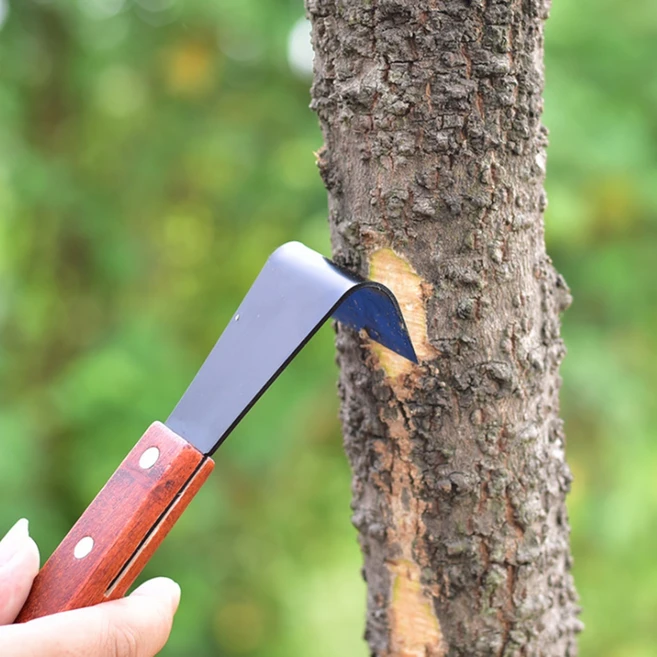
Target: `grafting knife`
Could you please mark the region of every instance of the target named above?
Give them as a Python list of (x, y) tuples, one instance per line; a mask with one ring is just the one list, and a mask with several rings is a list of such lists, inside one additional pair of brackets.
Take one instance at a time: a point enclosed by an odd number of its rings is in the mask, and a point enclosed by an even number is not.
[(123, 596), (214, 468), (211, 456), (256, 401), (329, 316), (356, 330), (364, 330), (371, 338), (413, 362), (418, 362), (402, 315), (394, 295), (383, 285), (358, 277), (296, 241), (280, 246), (271, 256), (166, 423), (153, 422), (39, 572), (17, 623), (63, 611), (92, 605)]

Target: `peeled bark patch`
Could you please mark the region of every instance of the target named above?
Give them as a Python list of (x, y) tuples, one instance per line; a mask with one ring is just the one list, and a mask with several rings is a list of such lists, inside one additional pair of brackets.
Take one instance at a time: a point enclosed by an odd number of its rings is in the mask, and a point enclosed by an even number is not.
[(440, 657), (444, 654), (440, 623), (434, 608), (432, 589), (421, 582), (421, 570), (430, 564), (422, 537), (426, 534), (423, 518), (428, 506), (419, 496), (416, 487), (422, 476), (412, 458), (412, 443), (407, 426), (399, 409), (381, 414), (382, 421), (387, 422), (389, 441), (379, 441), (375, 448), (379, 456), (379, 469), (389, 476), (381, 477), (374, 473), (373, 478), (380, 494), (386, 496), (388, 508), (386, 539), (399, 557), (386, 562), (391, 584), (389, 615), (390, 636), (388, 641), (390, 657)]
[(398, 561), (390, 563), (390, 568), (393, 573), (393, 587), (390, 606), (391, 628), (390, 655), (397, 657), (443, 657), (445, 653), (439, 624), (434, 612), (431, 600), (427, 598), (420, 581), (420, 570), (416, 564), (406, 561)]
[[(409, 263), (391, 249), (385, 248), (374, 251), (370, 256), (370, 278), (385, 285), (391, 289), (397, 298), (419, 361), (429, 360), (435, 356), (435, 349), (430, 345), (427, 335), (426, 297), (431, 295), (431, 286), (425, 283)], [(387, 376), (394, 379), (413, 370), (414, 364), (378, 343), (372, 342), (372, 348)]]

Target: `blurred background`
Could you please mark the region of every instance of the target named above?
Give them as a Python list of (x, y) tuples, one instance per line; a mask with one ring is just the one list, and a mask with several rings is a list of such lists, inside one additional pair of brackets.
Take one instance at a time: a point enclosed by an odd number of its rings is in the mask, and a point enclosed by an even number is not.
[[(313, 161), (322, 140), (315, 117), (308, 108), (312, 58), (301, 0), (0, 0), (0, 534), (25, 515), (45, 557), (50, 553), (152, 419), (165, 419), (270, 252), (285, 240), (296, 239), (329, 253), (325, 194)], [(563, 366), (562, 402), (575, 481), (569, 500), (576, 580), (584, 608), (581, 657), (646, 657), (657, 653), (657, 317), (657, 13), (651, 0), (554, 0), (546, 41), (547, 84), (545, 121), (550, 129), (547, 230), (549, 252), (571, 286), (576, 301), (565, 316), (563, 332), (570, 352)], [(166, 656), (325, 657), (367, 655), (362, 637), (365, 597), (355, 530), (350, 526), (350, 476), (339, 433), (331, 330), (326, 326), (242, 423), (218, 455), (216, 472), (148, 567), (147, 575), (169, 573), (183, 585), (183, 601)]]

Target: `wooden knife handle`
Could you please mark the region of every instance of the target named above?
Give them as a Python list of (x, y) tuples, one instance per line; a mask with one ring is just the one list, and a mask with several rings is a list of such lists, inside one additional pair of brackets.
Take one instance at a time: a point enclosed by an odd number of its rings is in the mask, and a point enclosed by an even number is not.
[(211, 472), (215, 463), (160, 422), (151, 425), (51, 556), (37, 576), (29, 596), (16, 622), (22, 622), (59, 612), (88, 606), (123, 596)]

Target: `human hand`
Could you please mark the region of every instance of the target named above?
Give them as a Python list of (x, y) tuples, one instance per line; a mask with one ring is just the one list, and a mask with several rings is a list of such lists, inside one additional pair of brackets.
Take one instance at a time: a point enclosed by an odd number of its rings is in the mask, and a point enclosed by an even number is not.
[(87, 608), (60, 613), (11, 626), (25, 601), (39, 568), (39, 550), (28, 532), (28, 521), (23, 519), (18, 521), (0, 542), (0, 654), (5, 657), (151, 657), (161, 650), (168, 638), (180, 597), (180, 587), (168, 578), (155, 578), (143, 584), (128, 597)]

